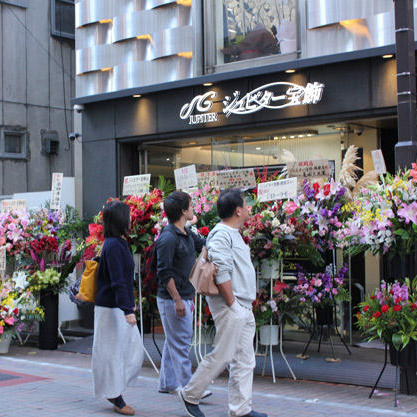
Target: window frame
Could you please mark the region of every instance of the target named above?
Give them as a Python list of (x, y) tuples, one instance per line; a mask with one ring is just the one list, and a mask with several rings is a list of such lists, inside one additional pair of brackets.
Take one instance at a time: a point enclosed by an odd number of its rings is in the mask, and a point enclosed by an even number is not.
[(56, 6), (57, 2), (70, 4), (74, 6), (74, 14), (75, 12), (75, 1), (73, 0), (51, 0), (51, 32), (52, 36), (73, 40), (75, 40), (75, 22), (74, 25), (74, 34), (62, 31), (57, 30), (56, 23)]
[[(0, 150), (0, 159), (28, 160), (28, 132), (23, 130), (18, 130), (7, 128), (1, 129)], [(6, 153), (6, 135), (20, 136), (21, 142), (21, 153)]]
[(255, 67), (265, 66), (282, 62), (287, 62), (294, 61), (300, 58), (302, 50), (303, 39), (303, 35), (301, 27), (304, 23), (304, 17), (303, 8), (304, 0), (296, 0), (297, 44), (297, 51), (284, 54), (270, 55), (262, 57), (227, 63), (217, 64), (216, 59), (216, 40), (217, 36), (216, 27), (216, 2), (223, 0), (206, 0), (203, 12), (204, 20), (204, 46), (205, 50), (204, 59), (204, 70), (205, 74), (226, 72)]

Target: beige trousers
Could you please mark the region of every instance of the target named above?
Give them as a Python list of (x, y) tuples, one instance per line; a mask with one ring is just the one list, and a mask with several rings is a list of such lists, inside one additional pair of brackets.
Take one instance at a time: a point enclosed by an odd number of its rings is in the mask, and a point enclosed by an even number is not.
[(203, 393), (215, 378), (229, 365), (229, 416), (242, 416), (252, 411), (252, 394), (253, 372), (255, 365), (255, 358), (253, 344), (256, 324), (252, 311), (242, 306), (236, 301), (229, 308), (221, 296), (206, 297), (215, 322), (216, 334), (213, 351), (205, 356), (183, 392), (185, 400), (193, 404), (198, 404)]

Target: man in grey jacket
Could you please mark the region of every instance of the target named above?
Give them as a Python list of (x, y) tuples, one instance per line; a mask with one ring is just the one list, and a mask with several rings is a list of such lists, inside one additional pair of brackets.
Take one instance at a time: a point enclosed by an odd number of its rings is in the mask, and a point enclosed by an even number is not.
[(267, 417), (267, 415), (252, 410), (252, 392), (253, 370), (255, 366), (255, 358), (253, 344), (256, 325), (252, 309), (252, 304), (256, 296), (256, 281), (255, 270), (251, 261), (250, 250), (243, 240), (239, 230), (249, 218), (249, 214), (245, 200), (239, 190), (229, 189), (220, 193), (217, 204), (219, 216), (222, 220), (210, 233), (207, 240), (207, 245), (209, 258), (218, 268), (216, 279), (220, 292), (219, 296), (206, 297), (214, 319), (216, 328), (215, 346), (213, 351), (205, 356), (188, 384), (179, 392), (179, 396), (185, 407), (187, 414), (192, 417), (205, 417), (198, 405), (203, 393), (211, 382), (229, 365), (229, 416), (234, 417)]

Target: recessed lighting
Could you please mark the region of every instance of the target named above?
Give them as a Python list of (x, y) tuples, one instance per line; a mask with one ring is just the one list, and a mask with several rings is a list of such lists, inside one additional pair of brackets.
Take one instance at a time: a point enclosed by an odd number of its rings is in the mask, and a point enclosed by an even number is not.
[(203, 83), (203, 87), (204, 86), (208, 87), (213, 85), (213, 83), (211, 82), (205, 82), (207, 83)]
[(170, 161), (170, 158), (166, 158), (167, 161)]
[(386, 54), (382, 56), (382, 58), (387, 59), (393, 58), (394, 55), (392, 54)]
[(139, 98), (143, 96), (140, 94), (136, 94), (132, 96), (134, 97), (132, 98)]
[(288, 69), (284, 72), (289, 73), (294, 73), (297, 71), (294, 69)]
[(310, 133), (307, 134), (308, 137), (312, 137), (314, 135)]
[(303, 136), (305, 135), (301, 134), (297, 136), (300, 138), (305, 137)]
[(255, 150), (261, 150), (263, 148), (259, 147), (255, 147)]
[(292, 139), (296, 137), (293, 135), (289, 137)]
[(275, 137), (272, 139), (277, 140), (280, 138), (278, 136), (273, 136)]
[(280, 137), (283, 139), (287, 139), (287, 137), (285, 136)]

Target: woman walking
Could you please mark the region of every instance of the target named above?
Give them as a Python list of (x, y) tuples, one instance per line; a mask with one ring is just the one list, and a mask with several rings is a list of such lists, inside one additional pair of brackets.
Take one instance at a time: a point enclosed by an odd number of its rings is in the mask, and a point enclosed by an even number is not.
[(95, 301), (95, 314), (93, 356), (92, 362), (94, 391), (96, 396), (105, 398), (114, 405), (114, 411), (123, 415), (135, 415), (134, 409), (125, 403), (122, 393), (126, 388), (139, 374), (143, 359), (143, 345), (136, 323), (133, 289), (134, 279), (134, 261), (127, 242), (125, 238), (130, 230), (130, 211), (127, 205), (117, 200), (106, 204), (103, 213), (104, 233), (105, 241), (100, 259), (99, 270), (97, 276), (97, 291)]

